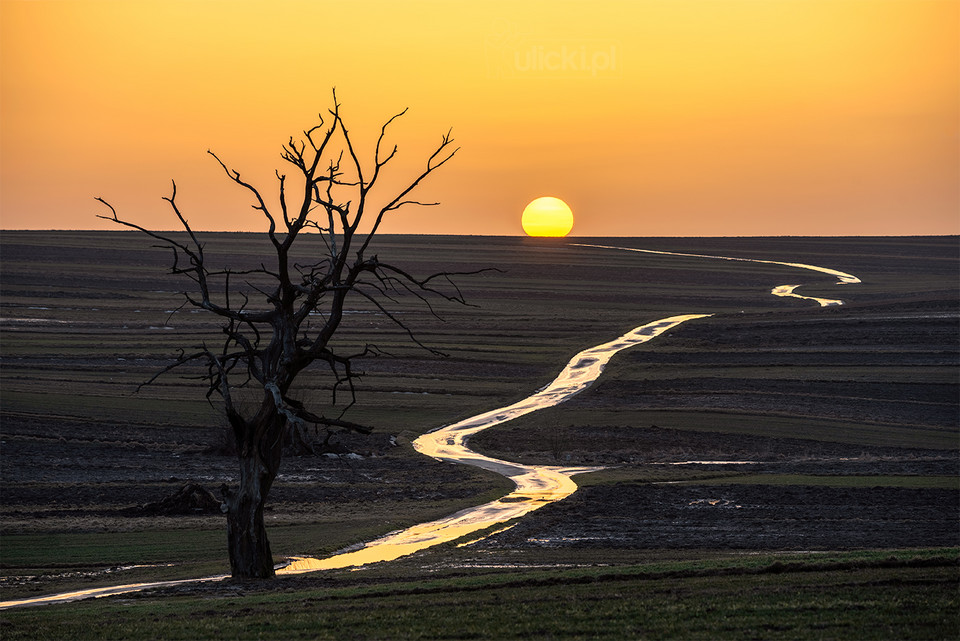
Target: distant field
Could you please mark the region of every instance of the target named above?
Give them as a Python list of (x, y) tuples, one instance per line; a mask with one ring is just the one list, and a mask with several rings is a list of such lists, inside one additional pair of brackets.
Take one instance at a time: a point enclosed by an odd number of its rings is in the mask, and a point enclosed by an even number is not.
[[(471, 548), (443, 548), (444, 563), (478, 553), (490, 563), (508, 563), (513, 554), (615, 565), (631, 554), (690, 554), (699, 559), (727, 549), (778, 551), (957, 547), (960, 513), (958, 400), (960, 396), (960, 245), (957, 238), (850, 238), (576, 239), (582, 242), (814, 264), (853, 273), (864, 283), (839, 286), (827, 275), (779, 266), (572, 247), (551, 239), (384, 236), (374, 251), (417, 274), (496, 267), (502, 270), (456, 280), (471, 305), (436, 304), (439, 319), (415, 301), (400, 299), (394, 310), (438, 356), (419, 348), (365, 301), (356, 300), (340, 338), (344, 350), (372, 343), (394, 356), (367, 360), (350, 419), (376, 426), (372, 437), (340, 436), (333, 441), (339, 451), (359, 453), (363, 459), (293, 458), (285, 461), (267, 513), (275, 554), (324, 554), (399, 527), (503, 495), (511, 485), (505, 478), (426, 460), (405, 444), (420, 433), (520, 399), (547, 383), (573, 353), (658, 318), (685, 313), (711, 313), (615, 357), (595, 387), (563, 405), (519, 419), (474, 437), (472, 446), (491, 455), (524, 462), (605, 465), (610, 469), (581, 479), (585, 488), (567, 500), (532, 513), (513, 528)], [(179, 308), (181, 283), (166, 274), (168, 255), (134, 234), (122, 232), (4, 232), (0, 237), (0, 427), (3, 456), (0, 472), (0, 598), (67, 588), (221, 572), (225, 559), (221, 516), (155, 517), (134, 513), (137, 506), (160, 499), (192, 480), (213, 489), (236, 478), (232, 458), (209, 453), (221, 443), (223, 421), (193, 381), (169, 374), (137, 393), (135, 389), (186, 347), (217, 337), (219, 330), (207, 315)], [(265, 239), (254, 234), (206, 234), (209, 250), (235, 269), (257, 264)], [(772, 286), (801, 283), (800, 294), (845, 300), (844, 307), (827, 308), (769, 295)], [(328, 403), (323, 370), (305, 376), (299, 395)], [(906, 574), (894, 581), (922, 602), (930, 597)], [(562, 580), (549, 589), (556, 599), (585, 597)], [(156, 567), (103, 572), (139, 560)], [(917, 630), (944, 631), (931, 614)], [(610, 636), (646, 628), (611, 627), (596, 632)], [(865, 609), (895, 602), (896, 589)], [(956, 581), (956, 569), (943, 569), (945, 580)], [(915, 630), (893, 618), (895, 630)], [(498, 634), (530, 634), (529, 627)]]
[[(384, 237), (374, 249), (416, 273), (498, 267), (505, 271), (458, 279), (472, 307), (440, 304), (441, 322), (410, 300), (397, 309), (427, 344), (450, 355), (439, 359), (411, 344), (406, 335), (358, 299), (342, 335), (342, 345), (375, 344), (399, 357), (367, 362), (360, 413), (374, 418), (389, 412), (388, 432), (406, 428), (418, 432), (520, 396), (551, 377), (569, 354), (658, 317), (679, 313), (716, 313), (721, 315), (681, 327), (641, 350), (625, 353), (591, 396), (594, 404), (609, 390), (619, 408), (626, 397), (634, 410), (639, 391), (627, 387), (635, 379), (643, 385), (643, 407), (718, 407), (718, 399), (705, 402), (695, 394), (733, 395), (734, 408), (816, 416), (838, 412), (832, 405), (820, 411), (784, 406), (793, 397), (825, 395), (814, 383), (823, 380), (838, 388), (831, 395), (878, 401), (936, 426), (955, 421), (957, 374), (957, 239), (599, 239), (614, 244), (824, 264), (860, 275), (864, 284), (837, 286), (829, 276), (784, 267), (567, 247), (562, 241), (472, 237)], [(74, 418), (205, 426), (215, 418), (192, 383), (169, 375), (132, 397), (132, 392), (183, 346), (218, 336), (218, 326), (202, 313), (177, 309), (183, 300), (175, 293), (184, 284), (165, 274), (168, 255), (134, 233), (4, 232), (2, 243), (3, 392), (5, 412), (36, 412)], [(255, 264), (265, 241), (252, 234), (211, 234), (209, 249), (227, 248), (223, 262), (237, 268)], [(818, 309), (807, 302), (770, 297), (772, 284), (807, 282), (804, 292), (847, 299), (845, 308)], [(771, 378), (781, 379), (776, 398), (761, 397)], [(322, 371), (303, 386), (311, 391), (322, 384)], [(848, 386), (887, 385), (882, 393)], [(676, 390), (670, 380), (694, 382)]]

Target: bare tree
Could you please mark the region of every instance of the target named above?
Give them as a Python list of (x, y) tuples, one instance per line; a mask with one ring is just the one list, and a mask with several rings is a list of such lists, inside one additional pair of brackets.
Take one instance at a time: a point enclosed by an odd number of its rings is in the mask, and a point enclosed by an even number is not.
[[(302, 441), (309, 426), (369, 432), (369, 428), (343, 419), (315, 413), (290, 395), (292, 385), (300, 373), (315, 363), (329, 370), (333, 378), (332, 389), (348, 389), (352, 400), (355, 360), (370, 353), (340, 354), (331, 347), (331, 341), (343, 321), (347, 297), (364, 299), (402, 328), (419, 344), (414, 334), (387, 306), (397, 293), (413, 294), (428, 304), (429, 295), (464, 303), (448, 271), (420, 278), (367, 252), (386, 215), (408, 205), (433, 205), (412, 199), (412, 193), (425, 178), (449, 161), (457, 151), (448, 132), (412, 180), (386, 197), (378, 195), (375, 206), (371, 194), (398, 148), (384, 143), (388, 126), (407, 111), (400, 112), (383, 124), (373, 152), (373, 163), (365, 168), (352, 142), (335, 95), (328, 116), (296, 142), (292, 136), (280, 156), (296, 169), (294, 182), (278, 171), (278, 204), (269, 205), (260, 192), (211, 152), (230, 180), (251, 194), (254, 209), (263, 215), (272, 249), (269, 260), (257, 268), (238, 271), (210, 266), (203, 245), (176, 203), (176, 184), (167, 200), (184, 231), (179, 234), (158, 233), (119, 217), (113, 206), (99, 198), (112, 214), (100, 217), (142, 232), (172, 251), (171, 273), (188, 277), (193, 291), (184, 293), (186, 305), (205, 310), (222, 319), (223, 341), (214, 348), (204, 345), (182, 355), (150, 380), (186, 363), (203, 363), (207, 398), (220, 397), (239, 457), (239, 487), (222, 487), (232, 575), (240, 579), (273, 577), (274, 566), (263, 518), (264, 504), (280, 467), (285, 441)], [(303, 265), (293, 259), (292, 248), (299, 237), (323, 238), (322, 249)], [(255, 278), (270, 285), (243, 292), (235, 282)], [(240, 403), (238, 396), (254, 391), (253, 403)], [(361, 233), (361, 222), (370, 228)]]

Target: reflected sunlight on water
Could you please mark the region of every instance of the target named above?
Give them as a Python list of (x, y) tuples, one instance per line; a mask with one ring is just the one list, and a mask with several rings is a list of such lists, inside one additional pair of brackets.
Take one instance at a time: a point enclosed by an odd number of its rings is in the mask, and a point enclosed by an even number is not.
[(794, 293), (794, 290), (801, 285), (780, 285), (775, 287), (771, 290), (771, 294), (782, 297), (790, 297), (807, 300), (813, 300), (823, 307), (832, 306), (838, 306), (843, 304), (843, 300), (833, 299), (829, 299), (805, 296)]
[(505, 497), (480, 506), (468, 508), (448, 517), (389, 534), (365, 545), (362, 549), (344, 552), (325, 559), (297, 557), (287, 566), (278, 570), (278, 574), (295, 574), (325, 569), (341, 568), (391, 560), (443, 543), (453, 541), (469, 534), (522, 516), (547, 504), (567, 497), (578, 488), (570, 476), (600, 469), (596, 467), (529, 466), (488, 457), (472, 451), (466, 446), (468, 437), (488, 428), (544, 408), (555, 406), (587, 388), (599, 377), (610, 358), (618, 352), (647, 341), (686, 321), (709, 316), (705, 314), (689, 314), (667, 318), (643, 325), (612, 341), (582, 351), (574, 356), (552, 382), (531, 396), (506, 407), (495, 409), (422, 435), (412, 443), (416, 450), (439, 460), (475, 466), (502, 474), (515, 482), (516, 489)]
[[(856, 284), (862, 282), (859, 278), (850, 274), (837, 270), (808, 264), (756, 259), (674, 252), (602, 245), (573, 243), (575, 246), (654, 254), (723, 260), (729, 261), (748, 262), (780, 265), (814, 271), (838, 277), (838, 284)], [(785, 285), (776, 287), (771, 293), (780, 296), (792, 296), (819, 301), (829, 300), (800, 296), (792, 293), (799, 285)], [(842, 301), (831, 300), (827, 303), (820, 302), (821, 306), (842, 304)], [(789, 288), (789, 293), (777, 293), (782, 288)]]

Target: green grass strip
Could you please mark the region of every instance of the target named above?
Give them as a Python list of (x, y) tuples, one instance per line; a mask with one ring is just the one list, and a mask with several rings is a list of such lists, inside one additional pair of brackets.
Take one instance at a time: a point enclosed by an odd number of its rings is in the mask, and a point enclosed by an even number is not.
[[(816, 554), (803, 558), (769, 555), (705, 562), (693, 561), (619, 567), (510, 572), (420, 580), (359, 580), (359, 585), (322, 589), (322, 576), (308, 584), (277, 582), (266, 592), (241, 584), (213, 586), (206, 592), (154, 594), (9, 611), (0, 616), (4, 639), (256, 639), (260, 638), (369, 639), (447, 639), (452, 638), (551, 639), (805, 639), (828, 638), (887, 639), (955, 638), (960, 624), (957, 605), (957, 550)], [(349, 574), (330, 575), (329, 582)]]

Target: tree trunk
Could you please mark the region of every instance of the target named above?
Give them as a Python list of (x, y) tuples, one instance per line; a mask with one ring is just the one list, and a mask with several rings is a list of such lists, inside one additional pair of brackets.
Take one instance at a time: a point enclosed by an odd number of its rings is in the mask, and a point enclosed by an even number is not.
[(240, 484), (238, 490), (225, 489), (225, 497), (228, 547), (232, 576), (237, 579), (257, 579), (272, 578), (275, 574), (271, 550), (264, 524), (263, 512), (266, 495), (264, 488), (264, 474), (258, 457), (241, 457), (240, 462)]
[[(234, 490), (224, 485), (222, 489), (227, 520), (227, 537), (232, 576), (236, 579), (267, 579), (275, 576), (273, 559), (264, 523), (264, 506), (270, 489), (279, 469), (282, 445), (280, 437), (285, 422), (273, 411), (261, 412), (252, 422), (243, 424), (246, 443), (239, 448), (240, 481), (238, 490)], [(265, 423), (268, 429), (256, 429)], [(254, 434), (259, 434), (262, 438), (256, 439)]]

